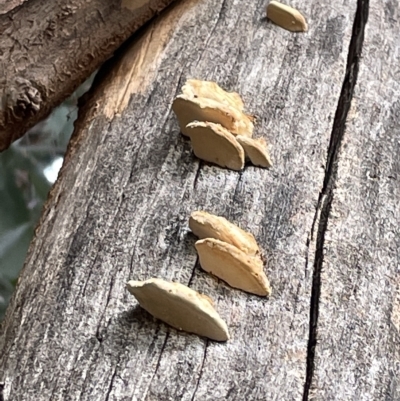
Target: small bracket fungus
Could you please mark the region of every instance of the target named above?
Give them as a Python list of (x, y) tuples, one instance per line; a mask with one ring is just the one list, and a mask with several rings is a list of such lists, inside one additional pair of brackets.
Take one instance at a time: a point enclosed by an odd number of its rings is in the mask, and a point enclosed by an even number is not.
[(252, 256), (260, 255), (260, 250), (256, 241), (253, 235), (240, 228), (223, 217), (218, 216), (202, 211), (194, 211), (189, 218), (189, 227), (195, 235), (201, 239), (208, 238), (213, 238), (230, 244), (236, 247), (242, 251)]
[(281, 27), (290, 31), (297, 32), (306, 32), (308, 28), (306, 21), (303, 15), (297, 10), (289, 6), (283, 4), (276, 1), (271, 1), (267, 7), (267, 18), (268, 18), (277, 25)]
[(222, 167), (226, 167), (232, 170), (240, 171), (244, 168), (245, 155), (242, 146), (236, 141), (235, 136), (231, 134), (228, 130), (217, 124), (206, 122), (193, 122), (187, 125), (186, 130), (187, 134), (189, 135), (194, 153), (198, 158), (218, 165)]
[(145, 281), (136, 281), (132, 280), (127, 283), (127, 289), (138, 301), (141, 307), (155, 317), (163, 321), (176, 329), (192, 333), (209, 338), (216, 341), (226, 341), (230, 338), (226, 323), (220, 317), (214, 308), (212, 300), (208, 297), (199, 293), (180, 283), (170, 282), (157, 278), (153, 278)]
[(243, 148), (245, 152), (246, 158), (248, 158), (252, 164), (256, 166), (268, 168), (272, 166), (272, 163), (268, 154), (266, 142), (264, 138), (255, 139), (242, 136), (236, 136), (237, 141)]
[(187, 127), (188, 124), (194, 121), (204, 121), (216, 123), (221, 125), (233, 134), (237, 135), (252, 136), (254, 127), (250, 118), (236, 108), (219, 102), (213, 99), (199, 97), (195, 98), (184, 95), (178, 95), (173, 102), (172, 108), (178, 119), (181, 131), (184, 135), (188, 136)]
[[(246, 138), (252, 139), (255, 117), (243, 113), (244, 103), (237, 92), (227, 92), (214, 82), (189, 79), (182, 88), (182, 93), (173, 100), (172, 108), (177, 117), (182, 134), (191, 138), (192, 147), (196, 156), (201, 159), (236, 171), (242, 170), (244, 166), (245, 156), (255, 165), (269, 168), (272, 164), (268, 155), (265, 140), (261, 139), (246, 142)], [(235, 138), (240, 137), (241, 143)]]
[(225, 242), (211, 238), (207, 238), (196, 242), (195, 246), (199, 256), (200, 265), (205, 271), (218, 277), (225, 281), (232, 287), (240, 289), (247, 292), (262, 296), (267, 296), (271, 293), (269, 282), (263, 270), (263, 264), (260, 258), (250, 256), (234, 246)]
[(189, 221), (189, 226), (193, 233), (202, 239), (196, 242), (195, 246), (198, 253), (201, 267), (207, 272), (220, 278), (233, 287), (244, 291), (262, 296), (269, 296), (271, 291), (269, 282), (263, 270), (263, 263), (258, 245), (253, 235), (243, 230), (222, 217), (216, 216), (203, 211), (196, 211), (191, 214)]
[(239, 94), (235, 92), (227, 92), (220, 87), (217, 83), (210, 81), (204, 81), (193, 79), (188, 79), (182, 89), (182, 93), (187, 96), (193, 98), (199, 97), (204, 98), (212, 99), (220, 103), (225, 104), (229, 106), (234, 107), (243, 113), (244, 106), (243, 102)]

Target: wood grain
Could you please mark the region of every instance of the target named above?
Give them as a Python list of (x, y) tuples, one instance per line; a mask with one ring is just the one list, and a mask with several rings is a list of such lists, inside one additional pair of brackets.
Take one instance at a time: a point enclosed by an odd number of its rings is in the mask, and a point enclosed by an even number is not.
[[(178, 3), (149, 27), (115, 64), (107, 64), (81, 114), (60, 176), (51, 193), (2, 328), (0, 339), (0, 377), (5, 381), (5, 399), (136, 400), (301, 400), (304, 391), (308, 345), (310, 298), (316, 244), (312, 234), (325, 174), (324, 169), (335, 115), (345, 73), (356, 3), (340, 1), (330, 8), (316, 0), (292, 2), (307, 18), (310, 30), (305, 34), (292, 34), (265, 20), (265, 3), (215, 0), (191, 0)], [(178, 124), (171, 110), (171, 103), (187, 78), (208, 79), (242, 95), (248, 112), (259, 116), (254, 136), (267, 138), (274, 167), (270, 171), (248, 166), (241, 174), (199, 162), (192, 154), (188, 141), (179, 132)], [(207, 275), (198, 267), (193, 238), (187, 227), (191, 211), (201, 209), (223, 216), (253, 233), (268, 259), (266, 270), (274, 292), (268, 300), (237, 291)], [(171, 329), (140, 309), (124, 287), (128, 279), (142, 280), (152, 277), (178, 281), (213, 298), (220, 316), (228, 323), (232, 341), (220, 344)]]
[[(313, 400), (400, 400), (400, 394), (400, 258), (399, 254), (400, 200), (399, 127), (400, 105), (400, 56), (398, 51), (400, 36), (399, 26), (400, 14), (397, 3), (387, 1), (383, 3), (373, 0), (370, 5), (368, 22), (365, 27), (365, 39), (361, 58), (354, 58), (358, 77), (352, 102), (341, 142), (334, 159), (333, 179), (326, 194), (325, 212), (329, 212), (323, 247), (323, 261), (321, 273), (321, 293), (317, 334), (316, 363), (311, 391)], [(363, 8), (368, 7), (368, 2), (360, 2)]]

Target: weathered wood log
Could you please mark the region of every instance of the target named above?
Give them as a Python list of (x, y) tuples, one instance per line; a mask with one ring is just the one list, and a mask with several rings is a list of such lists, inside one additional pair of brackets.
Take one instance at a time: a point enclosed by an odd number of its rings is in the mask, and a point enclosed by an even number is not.
[[(0, 333), (0, 379), (5, 381), (5, 400), (41, 399), (106, 400), (286, 400), (375, 399), (386, 392), (388, 400), (396, 400), (396, 372), (395, 328), (381, 335), (389, 354), (378, 349), (376, 321), (381, 325), (387, 312), (392, 309), (393, 327), (397, 327), (395, 288), (398, 278), (395, 227), (400, 209), (386, 194), (399, 194), (395, 156), (398, 147), (379, 127), (398, 129), (396, 88), (385, 90), (385, 71), (373, 79), (369, 70), (385, 50), (383, 43), (394, 48), (399, 32), (394, 23), (378, 34), (378, 46), (373, 36), (388, 16), (377, 11), (366, 39), (365, 65), (355, 85), (368, 1), (336, 3), (334, 8), (316, 0), (291, 3), (307, 16), (308, 34), (292, 34), (264, 20), (265, 3), (188, 0), (177, 4), (156, 20), (95, 84), (80, 116), (59, 178), (51, 193)], [(255, 136), (268, 138), (274, 166), (270, 171), (248, 166), (241, 174), (197, 161), (186, 138), (181, 135), (170, 105), (187, 77), (215, 80), (227, 89), (240, 92), (249, 113), (258, 115)], [(222, 215), (254, 233), (268, 260), (266, 269), (274, 292), (268, 300), (232, 289), (199, 269), (194, 246), (195, 239), (188, 231), (188, 215), (198, 208)], [(156, 320), (139, 308), (124, 287), (128, 279), (142, 280), (153, 276), (178, 281), (213, 298), (219, 313), (227, 322), (233, 339), (222, 344), (177, 331)], [(361, 174), (376, 166), (368, 150), (375, 149), (383, 169), (372, 175)], [(377, 107), (393, 100), (389, 122)], [(392, 52), (390, 77), (397, 77), (396, 51)], [(351, 329), (357, 323), (356, 354), (352, 353)], [(345, 130), (348, 108), (355, 87), (356, 99)], [(390, 295), (379, 300), (379, 295), (368, 290), (369, 285)], [(376, 236), (375, 225), (378, 221), (389, 230)], [(377, 141), (360, 124), (370, 124)], [(375, 106), (377, 121), (370, 119), (370, 108)], [(364, 349), (379, 356), (360, 355)], [(375, 267), (379, 283), (372, 280)], [(394, 41), (383, 42), (385, 33)], [(374, 265), (370, 257), (381, 259)]]
[(351, 108), (349, 112), (345, 130), (341, 129), (336, 135), (336, 148), (331, 146), (332, 166), (321, 204), (322, 214), (325, 218), (320, 221), (317, 256), (323, 256), (323, 261), (315, 260), (316, 271), (320, 278), (320, 295), (314, 378), (311, 388), (315, 400), (400, 400), (400, 239), (399, 235), (400, 219), (400, 169), (399, 164), (400, 138), (400, 56), (398, 49), (400, 38), (400, 9), (389, 4), (371, 0), (367, 26), (368, 1), (362, 0), (360, 4), (354, 37), (360, 37), (365, 26), (365, 39), (361, 59), (359, 46), (355, 44), (349, 56), (348, 74), (344, 86), (349, 88), (351, 93), (355, 77), (359, 71)]
[(48, 114), (52, 108), (62, 102), (110, 56), (130, 35), (174, 0), (124, 0), (120, 1), (98, 0), (83, 1), (79, 0), (66, 0), (58, 1), (34, 0), (24, 1), (20, 0), (11, 2), (0, 2), (0, 36), (1, 40), (0, 63), (0, 151), (4, 150), (37, 122)]

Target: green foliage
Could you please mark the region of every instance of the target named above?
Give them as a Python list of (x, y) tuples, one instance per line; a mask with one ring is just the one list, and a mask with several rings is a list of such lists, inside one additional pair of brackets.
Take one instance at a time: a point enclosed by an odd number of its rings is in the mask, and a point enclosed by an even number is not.
[(40, 215), (45, 200), (58, 172), (56, 164), (62, 160), (71, 134), (73, 130), (73, 123), (77, 116), (77, 98), (90, 88), (94, 74), (73, 95), (60, 106), (53, 111), (49, 117), (30, 130), (24, 137), (12, 144), (10, 148), (0, 154), (0, 322), (3, 317), (25, 259), (27, 251)]

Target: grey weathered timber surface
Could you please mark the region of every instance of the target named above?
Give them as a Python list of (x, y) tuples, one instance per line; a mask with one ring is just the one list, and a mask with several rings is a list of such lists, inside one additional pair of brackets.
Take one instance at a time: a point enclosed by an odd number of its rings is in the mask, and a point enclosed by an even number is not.
[(399, 162), (400, 142), (400, 56), (399, 52), (400, 34), (399, 26), (400, 12), (397, 2), (372, 0), (370, 5), (368, 22), (366, 26), (362, 58), (353, 61), (359, 64), (359, 71), (353, 99), (340, 147), (334, 156), (336, 165), (332, 174), (332, 188), (327, 192), (323, 208), (330, 214), (324, 236), (324, 254), (321, 275), (321, 291), (314, 377), (310, 394), (314, 395), (313, 400), (400, 400), (400, 206), (400, 166)]
[(63, 0), (59, 1), (37, 0), (10, 0), (6, 2), (0, 1), (0, 151), (5, 149), (64, 100), (92, 73), (108, 59), (113, 53), (129, 36), (174, 0), (121, 0), (117, 1), (103, 0)]
[[(343, 81), (357, 2), (339, 1), (333, 7), (316, 0), (291, 2), (306, 16), (310, 28), (307, 34), (293, 34), (269, 23), (264, 17), (266, 4), (262, 1), (251, 2), (212, 0), (193, 0), (179, 3), (165, 13), (130, 47), (115, 66), (109, 63), (82, 111), (62, 171), (46, 205), (0, 334), (0, 380), (5, 380), (4, 400), (300, 400), (303, 396), (307, 363), (310, 300), (315, 242), (312, 235), (334, 119)], [(254, 135), (267, 138), (274, 167), (269, 171), (248, 166), (241, 174), (199, 162), (192, 154), (188, 140), (179, 134), (178, 124), (171, 111), (171, 102), (187, 78), (211, 79), (243, 96), (248, 113), (259, 116)], [(235, 290), (207, 275), (198, 267), (193, 236), (188, 232), (188, 215), (198, 208), (222, 215), (254, 234), (267, 258), (266, 270), (274, 292), (268, 300)], [(232, 339), (226, 343), (217, 343), (172, 329), (143, 312), (124, 287), (128, 279), (144, 280), (153, 276), (178, 281), (215, 299), (216, 309), (228, 324)]]

